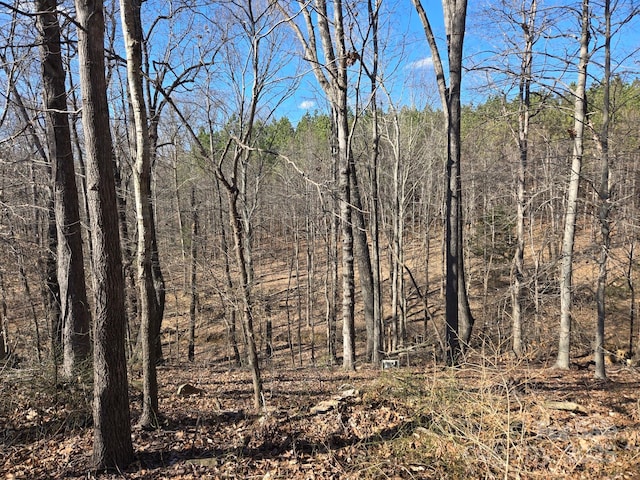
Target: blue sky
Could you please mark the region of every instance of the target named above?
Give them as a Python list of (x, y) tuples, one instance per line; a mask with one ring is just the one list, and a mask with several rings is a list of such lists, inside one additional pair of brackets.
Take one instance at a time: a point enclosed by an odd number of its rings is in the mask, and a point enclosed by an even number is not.
[[(383, 26), (382, 42), (386, 42), (392, 47), (383, 56), (386, 63), (387, 81), (396, 102), (421, 108), (428, 103), (439, 109), (439, 98), (436, 91), (431, 53), (426, 42), (422, 26), (410, 0), (394, 0), (393, 4), (387, 2), (395, 18)], [(505, 36), (510, 35), (510, 29), (497, 23), (496, 17), (486, 13), (486, 9), (496, 3), (486, 0), (482, 2), (470, 2), (465, 41), (465, 66), (470, 67), (479, 67), (498, 62), (505, 64), (505, 59), (496, 59), (496, 53), (505, 49)], [(541, 55), (546, 54), (566, 58), (577, 52), (578, 44), (576, 38), (566, 37), (567, 32), (579, 32), (576, 14), (565, 12), (563, 18), (549, 33), (553, 38), (539, 40), (536, 46), (538, 54), (536, 67), (541, 73), (544, 64), (546, 75), (561, 80), (566, 84), (575, 80), (574, 72), (570, 68), (561, 79), (559, 72), (564, 69), (563, 62)], [(640, 67), (637, 49), (640, 48), (640, 14), (613, 39), (614, 71), (628, 78), (636, 77)], [(503, 76), (480, 69), (465, 72), (463, 80), (463, 99), (468, 103), (478, 103), (489, 94), (509, 94), (509, 83)], [(283, 105), (282, 114), (287, 115), (294, 122), (306, 112), (326, 111), (325, 102), (312, 75), (308, 75), (301, 83), (294, 95)], [(441, 47), (441, 53), (446, 52), (441, 0), (422, 0)], [(557, 14), (558, 6), (566, 6), (567, 2), (555, 0), (539, 1), (539, 21), (546, 15)], [(595, 53), (590, 71), (596, 78), (599, 74), (599, 54)], [(597, 16), (601, 14), (601, 6), (595, 2), (591, 2)], [(517, 58), (512, 56), (508, 63), (518, 62)]]
[[(431, 53), (426, 42), (421, 23), (410, 0), (395, 0), (386, 2), (387, 8), (393, 10), (392, 15), (381, 23), (380, 44), (386, 45), (381, 61), (383, 71), (386, 78), (386, 84), (397, 102), (423, 107), (426, 102), (439, 101), (435, 91), (435, 78), (433, 72)], [(294, 123), (307, 112), (326, 111), (326, 102), (313, 74), (307, 74), (292, 98), (287, 101), (279, 113), (288, 116)], [(433, 28), (441, 35), (443, 31), (442, 8), (439, 0), (427, 0), (424, 5), (429, 12)], [(425, 90), (432, 90), (434, 95), (425, 95)], [(368, 91), (368, 85), (364, 85), (361, 90)], [(357, 75), (353, 69), (351, 77)]]

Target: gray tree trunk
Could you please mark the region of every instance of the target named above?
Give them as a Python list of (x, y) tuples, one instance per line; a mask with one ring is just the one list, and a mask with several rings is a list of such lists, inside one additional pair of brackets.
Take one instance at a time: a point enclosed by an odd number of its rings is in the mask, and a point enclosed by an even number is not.
[(143, 410), (138, 424), (144, 428), (156, 428), (158, 424), (158, 390), (156, 364), (156, 335), (154, 329), (158, 308), (152, 270), (152, 237), (151, 174), (149, 131), (147, 115), (143, 91), (142, 72), (142, 45), (143, 39), (139, 0), (120, 0), (120, 8), (127, 61), (128, 92), (134, 121), (135, 133), (135, 159), (133, 172), (138, 239), (137, 246), (137, 277), (139, 291), (143, 370)]
[(574, 99), (574, 125), (571, 134), (573, 138), (573, 150), (571, 168), (569, 179), (561, 254), (560, 279), (560, 324), (558, 350), (558, 354), (555, 367), (568, 370), (570, 362), (571, 330), (572, 280), (574, 240), (578, 200), (578, 194), (583, 154), (583, 142), (587, 103), (585, 90), (587, 77), (587, 67), (589, 60), (589, 47), (590, 13), (589, 0), (583, 0), (582, 4), (580, 50), (577, 84), (573, 93)]
[(370, 222), (372, 251), (371, 255), (373, 290), (373, 329), (371, 342), (367, 343), (367, 351), (371, 350), (371, 360), (374, 365), (380, 365), (383, 349), (383, 339), (382, 316), (383, 317), (380, 263), (379, 227), (380, 221), (379, 194), (378, 165), (380, 149), (380, 143), (379, 120), (377, 104), (378, 72), (378, 54), (379, 50), (378, 41), (378, 14), (381, 0), (368, 0), (369, 19), (372, 30), (372, 53), (373, 57), (371, 69), (369, 76), (371, 84), (371, 110), (372, 118), (371, 151), (371, 218)]
[(537, 9), (537, 0), (532, 0), (527, 12), (523, 11), (522, 26), (524, 45), (524, 49), (521, 55), (521, 61), (518, 96), (518, 142), (519, 159), (517, 169), (516, 192), (516, 245), (512, 265), (512, 349), (517, 358), (524, 355), (522, 305), (522, 289), (525, 278), (524, 265), (526, 190), (526, 178), (529, 148), (530, 96), (534, 38)]
[(606, 288), (608, 273), (607, 265), (611, 243), (611, 222), (610, 218), (611, 204), (611, 186), (609, 152), (610, 93), (611, 65), (611, 21), (610, 0), (604, 0), (605, 33), (604, 46), (604, 70), (602, 82), (603, 93), (602, 126), (596, 140), (600, 157), (601, 167), (601, 178), (598, 193), (600, 203), (598, 214), (601, 235), (600, 254), (598, 261), (599, 265), (596, 293), (597, 317), (594, 346), (595, 368), (595, 379), (607, 379), (604, 350), (606, 310)]
[(191, 249), (190, 261), (191, 265), (190, 272), (190, 289), (189, 330), (188, 360), (193, 362), (195, 358), (195, 340), (196, 318), (196, 311), (198, 295), (197, 294), (197, 238), (199, 234), (199, 221), (196, 200), (196, 195), (195, 186), (192, 185), (191, 196), (192, 223), (191, 234)]
[[(306, 6), (301, 11), (307, 31), (305, 35), (284, 8), (288, 21), (301, 43), (308, 61), (331, 107), (337, 159), (339, 210), (342, 238), (342, 308), (343, 330), (343, 368), (347, 370), (355, 370), (355, 289), (353, 213), (352, 204), (354, 197), (351, 192), (352, 184), (351, 178), (352, 158), (350, 141), (349, 110), (347, 99), (348, 79), (347, 66), (348, 54), (344, 29), (343, 6), (342, 0), (332, 0), (330, 10), (326, 0), (316, 0), (312, 7)], [(321, 52), (324, 57), (323, 62), (319, 57)], [(312, 11), (316, 14), (316, 18), (312, 18)], [(318, 36), (321, 45), (316, 44)], [(371, 290), (370, 296), (369, 301), (373, 298)], [(363, 228), (361, 234), (366, 234)]]
[(446, 268), (445, 281), (445, 302), (447, 361), (452, 364), (457, 362), (462, 346), (468, 344), (471, 334), (474, 320), (469, 307), (464, 271), (462, 229), (462, 216), (460, 160), (461, 146), (460, 126), (461, 108), (460, 100), (462, 72), (462, 52), (466, 20), (467, 0), (443, 0), (443, 7), (448, 51), (449, 85), (447, 86), (443, 64), (432, 28), (420, 0), (412, 0), (421, 20), (432, 55), (442, 105), (445, 113), (447, 128), (447, 149), (445, 211), (445, 264)]
[(36, 17), (42, 39), (41, 49), (43, 86), (46, 109), (48, 143), (51, 163), (53, 168), (55, 224), (57, 235), (57, 281), (60, 297), (60, 320), (62, 328), (63, 363), (63, 375), (71, 379), (78, 365), (88, 359), (91, 351), (89, 334), (91, 319), (87, 298), (78, 193), (75, 177), (74, 162), (66, 98), (65, 72), (61, 54), (61, 39), (60, 28), (56, 11), (57, 0), (36, 0), (36, 9), (41, 13)]
[(88, 200), (92, 222), (93, 262), (93, 280), (95, 300), (94, 333), (94, 391), (93, 408), (94, 430), (93, 462), (96, 469), (121, 469), (133, 461), (125, 350), (124, 289), (113, 166), (113, 149), (110, 129), (104, 58), (104, 26), (103, 5), (101, 1), (87, 0), (76, 0), (79, 67), (82, 98), (84, 135), (87, 166)]
[(354, 242), (356, 263), (357, 263), (363, 306), (366, 331), (366, 357), (367, 361), (371, 361), (373, 355), (374, 345), (375, 313), (375, 301), (374, 292), (373, 271), (370, 251), (367, 236), (367, 227), (365, 219), (357, 176), (355, 163), (351, 154), (351, 164), (349, 173), (350, 177), (351, 196), (353, 205), (352, 214), (355, 218), (354, 231)]

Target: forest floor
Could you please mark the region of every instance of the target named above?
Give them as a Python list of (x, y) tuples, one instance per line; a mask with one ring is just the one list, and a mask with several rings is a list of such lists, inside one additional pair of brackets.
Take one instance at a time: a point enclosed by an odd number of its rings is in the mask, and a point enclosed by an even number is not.
[[(572, 370), (560, 371), (543, 364), (519, 363), (477, 355), (458, 368), (439, 366), (416, 349), (407, 365), (382, 371), (365, 366), (350, 374), (337, 367), (294, 367), (275, 364), (264, 366), (264, 409), (258, 413), (251, 408), (252, 388), (249, 373), (242, 369), (221, 368), (220, 364), (170, 364), (159, 368), (162, 427), (154, 431), (132, 430), (137, 460), (125, 471), (99, 475), (99, 478), (160, 479), (226, 478), (295, 479), (565, 478), (640, 478), (640, 376), (637, 368), (619, 365), (609, 366), (610, 381), (595, 381), (589, 358), (577, 359)], [(3, 400), (0, 410), (0, 479), (54, 479), (95, 478), (91, 465), (92, 438), (89, 385), (56, 383), (47, 371), (7, 369), (0, 376)], [(133, 422), (140, 411), (140, 382), (134, 377), (130, 383)], [(185, 382), (195, 387), (188, 396), (177, 390)]]

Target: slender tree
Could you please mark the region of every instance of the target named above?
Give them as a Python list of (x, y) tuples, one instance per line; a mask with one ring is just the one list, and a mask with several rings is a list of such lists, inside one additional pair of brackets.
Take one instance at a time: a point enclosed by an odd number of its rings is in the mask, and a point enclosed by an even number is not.
[(153, 221), (151, 203), (151, 167), (148, 119), (143, 90), (142, 67), (142, 44), (143, 40), (140, 8), (141, 4), (136, 0), (120, 0), (120, 8), (127, 61), (128, 90), (135, 128), (135, 159), (133, 170), (138, 240), (137, 249), (137, 267), (139, 292), (143, 367), (143, 409), (139, 424), (144, 428), (154, 428), (158, 426), (158, 392), (156, 362), (156, 351), (157, 335), (154, 326), (159, 323), (158, 314), (160, 307), (157, 300), (153, 274)]
[(523, 5), (521, 23), (524, 47), (520, 55), (520, 69), (518, 83), (518, 127), (517, 131), (518, 159), (516, 178), (516, 246), (512, 263), (512, 348), (515, 355), (520, 358), (524, 353), (522, 306), (522, 293), (525, 276), (524, 262), (526, 203), (526, 179), (529, 157), (529, 136), (531, 112), (531, 93), (533, 54), (533, 49), (536, 39), (536, 30), (537, 0), (531, 0), (530, 4)]
[(93, 410), (94, 431), (93, 462), (97, 469), (119, 469), (129, 464), (133, 458), (125, 351), (124, 288), (113, 164), (113, 148), (110, 128), (104, 60), (104, 24), (103, 3), (99, 0), (76, 0), (79, 67), (83, 114), (83, 123), (86, 157), (89, 213), (92, 220), (93, 266), (93, 285), (95, 300), (94, 327), (94, 387)]
[(196, 189), (194, 184), (191, 188), (191, 208), (192, 216), (191, 235), (190, 240), (191, 244), (190, 249), (190, 282), (189, 333), (188, 356), (189, 361), (193, 362), (195, 358), (195, 341), (196, 317), (197, 301), (198, 297), (197, 292), (197, 238), (199, 234), (199, 221), (196, 197)]
[(610, 214), (612, 206), (611, 201), (611, 184), (609, 152), (610, 105), (611, 75), (611, 0), (604, 0), (604, 21), (605, 25), (604, 40), (604, 59), (602, 85), (603, 94), (602, 117), (602, 126), (595, 136), (601, 165), (601, 177), (598, 192), (599, 202), (598, 217), (601, 237), (600, 246), (600, 254), (598, 260), (599, 269), (597, 281), (596, 295), (597, 315), (594, 346), (595, 368), (595, 379), (607, 379), (606, 373), (604, 347), (605, 335), (606, 303), (606, 288), (608, 273), (608, 261), (611, 245), (611, 223)]
[(36, 7), (39, 13), (37, 21), (42, 39), (41, 48), (43, 85), (47, 120), (47, 132), (50, 160), (53, 166), (55, 223), (57, 234), (57, 278), (60, 291), (60, 315), (62, 326), (63, 364), (63, 372), (66, 377), (72, 377), (79, 362), (86, 360), (90, 354), (90, 341), (89, 334), (91, 318), (87, 299), (78, 193), (75, 177), (74, 161), (67, 109), (65, 75), (61, 52), (61, 38), (60, 27), (57, 15), (57, 0), (36, 0)]
[(582, 7), (580, 20), (581, 30), (579, 49), (578, 78), (574, 89), (571, 93), (574, 100), (573, 128), (570, 132), (573, 142), (573, 148), (566, 204), (561, 254), (560, 279), (560, 325), (558, 351), (556, 367), (568, 370), (570, 361), (571, 331), (573, 253), (574, 249), (576, 219), (578, 208), (578, 196), (584, 148), (583, 144), (587, 107), (586, 89), (587, 71), (590, 55), (589, 49), (590, 35), (590, 9), (589, 0), (582, 0)]
[(371, 66), (368, 72), (371, 88), (370, 108), (371, 112), (371, 152), (370, 156), (371, 180), (371, 219), (370, 223), (372, 250), (371, 260), (372, 266), (373, 298), (373, 322), (370, 338), (368, 334), (367, 349), (371, 356), (371, 360), (374, 365), (380, 364), (383, 351), (384, 338), (382, 324), (383, 311), (382, 302), (382, 285), (380, 263), (380, 238), (379, 229), (380, 219), (378, 166), (380, 154), (380, 140), (378, 98), (377, 94), (378, 86), (379, 51), (379, 16), (382, 0), (368, 0), (367, 4), (371, 33), (372, 53)]
[[(344, 7), (341, 0), (332, 0), (329, 6), (326, 0), (315, 0), (311, 3), (299, 1), (300, 13), (304, 21), (304, 30), (295, 21), (295, 16), (279, 5), (301, 44), (305, 60), (308, 61), (330, 105), (332, 124), (332, 133), (335, 137), (335, 154), (337, 159), (339, 207), (342, 239), (342, 304), (343, 336), (343, 369), (354, 370), (356, 357), (355, 346), (355, 280), (354, 257), (354, 217), (352, 203), (355, 198), (352, 193), (353, 183), (356, 174), (353, 170), (348, 100), (348, 67), (354, 64), (359, 58), (358, 54), (348, 50), (345, 29)], [(372, 296), (365, 301), (373, 307), (373, 288), (367, 290)], [(356, 228), (356, 235), (365, 235), (367, 231), (363, 228)], [(360, 241), (360, 255), (365, 254), (364, 247), (366, 242)], [(371, 264), (369, 259), (369, 271), (360, 271), (361, 275), (371, 275)]]
[(455, 363), (462, 347), (469, 343), (474, 320), (470, 310), (466, 288), (463, 253), (462, 216), (462, 192), (460, 163), (461, 157), (461, 102), (462, 58), (467, 10), (467, 0), (443, 0), (444, 21), (447, 39), (448, 85), (438, 45), (425, 10), (420, 0), (412, 0), (420, 18), (432, 55), (442, 107), (445, 114), (447, 129), (447, 144), (445, 216), (446, 304), (445, 302), (447, 356), (449, 363)]

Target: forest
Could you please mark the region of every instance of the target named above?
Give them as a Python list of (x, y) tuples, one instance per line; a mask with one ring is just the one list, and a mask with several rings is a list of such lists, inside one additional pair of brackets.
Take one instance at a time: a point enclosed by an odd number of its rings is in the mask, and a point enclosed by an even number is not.
[(637, 478), (640, 465), (640, 335), (637, 289), (640, 223), (640, 5), (634, 0), (501, 0), (494, 2), (403, 0), (0, 0), (0, 473), (6, 479), (129, 478), (397, 479), (402, 478)]

